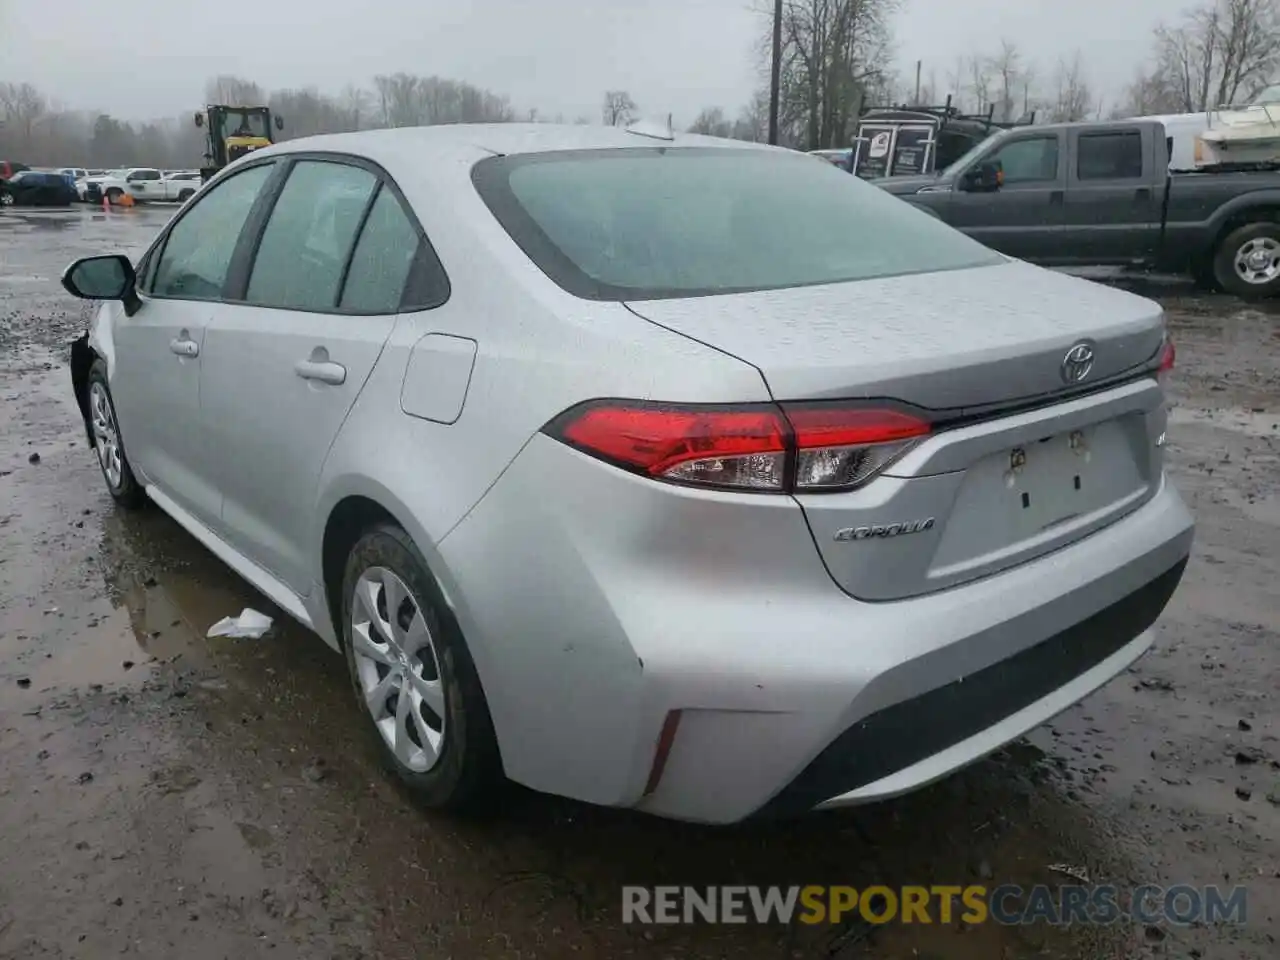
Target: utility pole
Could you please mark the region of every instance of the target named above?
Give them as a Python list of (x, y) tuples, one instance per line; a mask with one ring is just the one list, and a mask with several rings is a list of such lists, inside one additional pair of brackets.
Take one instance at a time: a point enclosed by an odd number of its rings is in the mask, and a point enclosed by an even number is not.
[(922, 61), (917, 59), (916, 67), (915, 88), (914, 92), (913, 105), (920, 105), (921, 75)]
[(782, 19), (783, 5), (782, 0), (775, 0), (774, 5), (770, 91), (768, 144), (777, 145), (779, 141), (779, 121), (780, 75), (782, 44)]

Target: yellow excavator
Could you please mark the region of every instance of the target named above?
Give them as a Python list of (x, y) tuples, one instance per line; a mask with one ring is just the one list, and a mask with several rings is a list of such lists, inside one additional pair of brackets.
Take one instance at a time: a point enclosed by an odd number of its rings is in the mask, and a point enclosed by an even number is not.
[(200, 168), (202, 182), (206, 182), (229, 163), (252, 151), (271, 145), (274, 141), (273, 130), (282, 130), (284, 125), (281, 117), (273, 114), (267, 106), (207, 105), (204, 111), (195, 114), (195, 125), (206, 130), (205, 164)]

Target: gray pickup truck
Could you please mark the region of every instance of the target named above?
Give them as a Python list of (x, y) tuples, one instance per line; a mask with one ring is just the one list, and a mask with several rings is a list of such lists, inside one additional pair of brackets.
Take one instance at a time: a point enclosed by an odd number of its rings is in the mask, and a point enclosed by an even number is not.
[(923, 208), (981, 242), (1008, 255), (1046, 266), (1106, 265), (1192, 274), (1200, 283), (1253, 299), (1280, 294), (1280, 170), (1169, 172), (1170, 143), (1159, 121), (1113, 121), (1021, 127), (996, 133), (937, 174), (920, 177), (895, 177), (871, 181), (889, 192)]

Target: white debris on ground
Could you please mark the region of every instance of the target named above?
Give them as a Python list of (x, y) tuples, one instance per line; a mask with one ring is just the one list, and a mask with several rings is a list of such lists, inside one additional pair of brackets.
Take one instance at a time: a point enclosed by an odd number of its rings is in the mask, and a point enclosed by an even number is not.
[(260, 638), (269, 630), (273, 622), (272, 618), (250, 608), (244, 608), (238, 618), (226, 617), (214, 624), (207, 633), (208, 638), (222, 637), (252, 639)]

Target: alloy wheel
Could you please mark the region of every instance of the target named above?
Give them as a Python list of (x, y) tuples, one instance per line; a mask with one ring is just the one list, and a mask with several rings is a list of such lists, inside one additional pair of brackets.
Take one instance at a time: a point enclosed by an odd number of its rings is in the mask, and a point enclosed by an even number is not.
[(1238, 247), (1234, 260), (1234, 267), (1237, 274), (1246, 283), (1258, 285), (1270, 283), (1280, 276), (1280, 241), (1270, 237), (1254, 237)]
[(413, 773), (423, 773), (436, 765), (444, 744), (446, 705), (436, 644), (422, 606), (402, 578), (387, 568), (370, 566), (358, 577), (351, 603), (350, 634), (360, 691), (381, 736), (400, 764)]
[(113, 490), (119, 490), (123, 475), (123, 462), (118, 429), (110, 400), (105, 387), (97, 380), (90, 385), (90, 408), (92, 427), (95, 438), (95, 446), (104, 475)]

